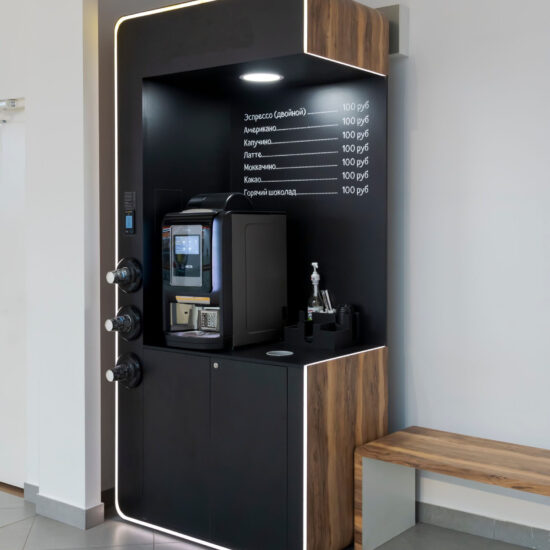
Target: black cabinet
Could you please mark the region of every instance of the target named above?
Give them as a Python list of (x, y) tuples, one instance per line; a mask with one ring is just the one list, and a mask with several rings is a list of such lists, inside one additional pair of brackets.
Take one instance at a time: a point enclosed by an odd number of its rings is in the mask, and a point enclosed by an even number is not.
[(210, 422), (210, 360), (206, 357), (193, 357), (166, 352), (146, 353), (144, 354), (143, 409), (143, 514), (146, 521), (201, 539), (209, 540), (209, 474), (208, 461), (211, 454), (209, 426)]
[(353, 541), (354, 448), (387, 434), (387, 349), (382, 347), (327, 360), (313, 361), (296, 354), (293, 359), (264, 359), (265, 352), (246, 350), (219, 354), (145, 347), (142, 352), (143, 381), (132, 390), (118, 384), (118, 411), (117, 498), (120, 510), (126, 519), (173, 532), (181, 537), (232, 550), (342, 550)]
[(283, 367), (227, 360), (213, 362), (211, 375), (212, 493), (211, 537), (220, 545), (245, 550), (279, 550), (286, 547), (287, 537), (287, 369)]
[[(291, 478), (301, 483), (301, 463), (289, 464), (289, 418), (296, 414), (288, 406), (288, 368), (282, 365), (274, 365), (187, 353), (146, 349), (143, 355), (144, 375), (142, 384), (134, 390), (118, 389), (125, 413), (119, 417), (119, 447), (133, 450), (119, 455), (119, 495), (126, 495), (119, 503), (124, 514), (203, 541), (238, 550), (277, 550), (297, 548), (297, 543), (289, 543), (288, 514), (293, 505), (289, 500), (289, 466), (293, 471)], [(294, 436), (291, 440), (301, 448), (301, 440)]]

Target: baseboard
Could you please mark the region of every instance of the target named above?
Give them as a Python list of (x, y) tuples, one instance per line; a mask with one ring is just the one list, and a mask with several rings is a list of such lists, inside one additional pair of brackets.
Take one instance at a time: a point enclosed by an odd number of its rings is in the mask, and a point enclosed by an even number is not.
[(438, 506), (417, 501), (417, 521), (491, 539), (539, 550), (550, 550), (550, 531), (499, 520)]
[(37, 500), (37, 497), (39, 490), (38, 486), (26, 483), (24, 483), (24, 499), (32, 503), (36, 504)]
[(102, 503), (88, 509), (82, 509), (77, 507), (45, 496), (40, 494), (38, 486), (24, 483), (24, 499), (36, 505), (36, 513), (49, 518), (81, 529), (88, 529), (100, 524), (104, 521), (104, 504)]

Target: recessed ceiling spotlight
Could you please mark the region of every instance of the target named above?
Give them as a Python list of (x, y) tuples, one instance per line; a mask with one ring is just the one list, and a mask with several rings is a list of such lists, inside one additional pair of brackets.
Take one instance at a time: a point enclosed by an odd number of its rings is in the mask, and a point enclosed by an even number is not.
[(244, 80), (248, 82), (261, 83), (270, 83), (279, 81), (285, 78), (281, 75), (274, 73), (254, 72), (256, 73), (247, 73), (240, 76), (240, 79)]

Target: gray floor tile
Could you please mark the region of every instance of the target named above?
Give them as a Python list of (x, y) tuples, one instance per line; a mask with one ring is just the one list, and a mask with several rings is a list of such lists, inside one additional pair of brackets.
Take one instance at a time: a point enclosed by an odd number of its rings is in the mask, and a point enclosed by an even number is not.
[(30, 532), (35, 518), (29, 518), (0, 528), (0, 550), (23, 550), (25, 543)]
[(497, 541), (458, 532), (431, 525), (419, 523), (414, 527), (381, 546), (377, 550), (524, 550), (524, 547), (517, 546)]
[(446, 508), (425, 503), (419, 503), (418, 507), (417, 520), (420, 523), (425, 523), (478, 536), (489, 538), (494, 538), (495, 528), (495, 520), (493, 519)]
[(153, 535), (150, 530), (119, 521), (109, 520), (98, 526), (88, 530), (82, 530), (36, 515), (36, 520), (24, 550), (64, 550), (97, 548), (107, 548), (119, 546), (141, 546), (153, 545)]
[(7, 508), (0, 508), (0, 527), (2, 527), (25, 519), (34, 517), (35, 514), (34, 509), (34, 505), (29, 507)]
[(154, 550), (204, 550), (206, 546), (202, 546), (186, 542), (178, 541), (180, 542), (167, 542), (159, 543), (155, 542)]
[(167, 535), (157, 531), (154, 531), (154, 540), (155, 550), (159, 549), (164, 550), (202, 550), (206, 547), (191, 543), (182, 539)]
[(35, 515), (35, 505), (21, 498), (4, 492), (0, 492), (0, 528), (20, 520), (32, 517)]
[[(119, 519), (110, 519), (103, 524), (87, 531), (83, 531), (40, 516), (36, 516), (11, 523), (0, 528), (0, 550), (200, 550), (204, 547), (124, 522)], [(431, 525), (419, 523), (414, 527), (379, 548), (379, 550), (524, 550), (525, 546), (518, 546), (467, 534)], [(3, 512), (16, 512), (23, 514), (27, 513), (25, 507), (7, 508), (0, 510), (0, 522)], [(546, 538), (541, 537), (538, 548), (546, 550)]]
[(75, 548), (65, 549), (66, 550), (154, 550), (154, 546), (149, 544), (147, 545), (126, 545), (122, 546), (100, 547)]
[(167, 535), (164, 534), (160, 532), (154, 531), (154, 544), (170, 543), (174, 543), (181, 542), (181, 539)]
[(25, 506), (25, 502), (23, 498), (19, 497), (0, 491), (0, 508), (8, 508), (23, 507)]

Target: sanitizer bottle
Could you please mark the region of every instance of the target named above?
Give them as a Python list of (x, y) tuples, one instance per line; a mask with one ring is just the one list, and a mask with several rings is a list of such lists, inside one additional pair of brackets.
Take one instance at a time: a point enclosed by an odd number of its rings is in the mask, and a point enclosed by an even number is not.
[(308, 306), (307, 310), (308, 316), (308, 320), (312, 320), (313, 312), (323, 312), (323, 307), (321, 299), (319, 292), (319, 288), (320, 276), (317, 270), (319, 266), (317, 262), (312, 262), (313, 272), (311, 275), (311, 280), (313, 287), (313, 293), (310, 297), (308, 301)]

